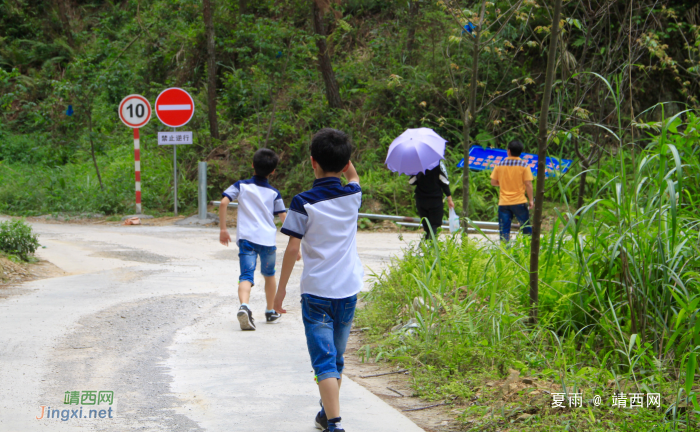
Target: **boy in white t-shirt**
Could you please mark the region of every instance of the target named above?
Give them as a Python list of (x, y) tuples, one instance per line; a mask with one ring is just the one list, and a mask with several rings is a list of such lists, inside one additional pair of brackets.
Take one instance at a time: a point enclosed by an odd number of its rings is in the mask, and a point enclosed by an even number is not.
[[(300, 283), (303, 320), (309, 353), (322, 400), (322, 410), (316, 415), (315, 425), (327, 432), (345, 432), (340, 423), (339, 389), (341, 385), (344, 362), (343, 358), (353, 319), (357, 300), (357, 294), (363, 286), (363, 268), (357, 252), (356, 239), (358, 214), (362, 196), (358, 175), (350, 159), (352, 148), (349, 138), (345, 133), (334, 129), (322, 129), (314, 135), (311, 145), (311, 159), (316, 179), (311, 189), (294, 197), (290, 206), (290, 211), (280, 231), (290, 237), (283, 261), (279, 284), (274, 304), (275, 310), (285, 314), (282, 304), (286, 294), (286, 287), (300, 247), (305, 261)], [(340, 177), (344, 174), (348, 181), (348, 185), (342, 185)]]
[(282, 316), (274, 310), (273, 305), (276, 290), (275, 271), (276, 248), (275, 239), (277, 231), (273, 218), (277, 214), (284, 223), (286, 215), (286, 209), (280, 193), (268, 183), (267, 177), (275, 171), (279, 158), (271, 149), (263, 148), (254, 153), (253, 164), (255, 174), (252, 178), (236, 182), (224, 191), (219, 211), (220, 225), (220, 243), (227, 247), (231, 239), (226, 226), (226, 212), (228, 204), (233, 201), (238, 201), (238, 213), (236, 234), (237, 244), (239, 249), (240, 272), (238, 293), (241, 304), (237, 316), (242, 330), (256, 330), (252, 313), (248, 304), (254, 279), (257, 257), (260, 256), (261, 272), (264, 277), (267, 306), (265, 313), (266, 323), (277, 323)]

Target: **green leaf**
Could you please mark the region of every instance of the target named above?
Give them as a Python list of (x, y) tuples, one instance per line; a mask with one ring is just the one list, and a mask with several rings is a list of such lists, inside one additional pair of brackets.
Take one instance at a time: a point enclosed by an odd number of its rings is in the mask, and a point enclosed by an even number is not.
[(685, 385), (686, 395), (690, 395), (694, 381), (694, 377), (696, 368), (696, 353), (692, 352), (690, 355), (688, 360), (686, 364), (686, 376)]
[(686, 311), (686, 309), (681, 309), (677, 316), (676, 321), (676, 323), (674, 329), (676, 329), (677, 330), (685, 315)]

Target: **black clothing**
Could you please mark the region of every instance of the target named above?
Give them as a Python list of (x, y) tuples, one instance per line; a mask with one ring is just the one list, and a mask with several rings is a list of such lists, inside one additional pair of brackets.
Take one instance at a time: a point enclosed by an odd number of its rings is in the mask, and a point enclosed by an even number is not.
[(451, 196), (447, 172), (442, 161), (438, 166), (425, 172), (410, 177), (409, 184), (416, 186), (415, 194), (416, 202), (425, 202), (430, 201), (435, 202), (437, 201), (442, 202), (443, 198), (443, 194), (448, 197)]
[(435, 203), (421, 203), (417, 201), (417, 208), (419, 216), (421, 219), (421, 223), (425, 232), (425, 238), (428, 239), (432, 238), (430, 228), (429, 230), (428, 225), (432, 228), (432, 233), (437, 236), (438, 232), (442, 225), (444, 210), (442, 201)]
[[(438, 230), (442, 225), (442, 220), (444, 212), (443, 203), (443, 194), (449, 198), (451, 195), (447, 171), (443, 163), (442, 161), (438, 166), (425, 172), (410, 177), (409, 184), (416, 186), (415, 193), (415, 197), (418, 214), (422, 218), (427, 218), (430, 225), (433, 229), (433, 233), (437, 234)], [(425, 230), (427, 240), (431, 237), (426, 221), (422, 221), (424, 231)]]

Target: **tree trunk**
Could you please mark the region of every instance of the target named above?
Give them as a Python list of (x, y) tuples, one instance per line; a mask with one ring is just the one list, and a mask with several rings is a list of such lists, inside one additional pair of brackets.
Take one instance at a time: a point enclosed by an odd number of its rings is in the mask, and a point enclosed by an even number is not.
[(481, 6), (480, 19), (477, 27), (477, 31), (473, 46), (472, 61), (472, 71), (470, 87), (470, 93), (468, 107), (464, 115), (463, 124), (463, 155), (464, 159), (463, 180), (463, 195), (462, 226), (466, 234), (468, 230), (469, 204), (469, 185), (470, 181), (469, 160), (470, 138), (471, 126), (476, 118), (476, 106), (478, 79), (480, 42), (480, 38), (483, 20), (484, 20), (486, 1), (484, 0)]
[(203, 16), (205, 27), (205, 31), (208, 59), (208, 64), (207, 68), (208, 72), (208, 116), (210, 128), (210, 134), (212, 138), (219, 139), (217, 112), (216, 91), (216, 69), (215, 46), (215, 35), (213, 23), (212, 4), (212, 0), (203, 0)]
[(58, 10), (58, 14), (63, 26), (67, 39), (69, 45), (74, 47), (74, 41), (72, 35), (72, 30), (68, 16), (68, 5), (66, 4), (68, 0), (57, 0)]
[(408, 21), (409, 20), (406, 46), (406, 50), (407, 62), (410, 63), (412, 62), (413, 51), (415, 39), (415, 31), (416, 31), (419, 8), (420, 4), (418, 0), (412, 0), (409, 9)]
[(548, 115), (555, 69), (557, 45), (559, 34), (559, 23), (561, 11), (562, 0), (555, 0), (546, 76), (542, 104), (539, 121), (538, 140), (538, 167), (534, 214), (532, 218), (532, 233), (530, 267), (530, 323), (533, 325), (537, 323), (538, 315), (538, 288), (540, 240), (546, 168), (547, 134)]
[(92, 117), (91, 108), (85, 107), (84, 108), (86, 111), (88, 123), (88, 127), (89, 139), (91, 147), (91, 154), (93, 161), (94, 166), (100, 185), (102, 191), (104, 188), (99, 169), (96, 159), (94, 143), (93, 138)]
[(471, 122), (468, 117), (469, 115), (468, 109), (465, 113), (465, 117), (463, 120), (463, 152), (464, 162), (462, 183), (463, 191), (463, 205), (461, 217), (461, 226), (466, 234), (468, 233), (469, 199), (469, 191), (470, 177), (469, 160), (470, 138), (470, 130)]
[(244, 14), (249, 14), (249, 11), (248, 0), (239, 0), (239, 14), (243, 15)]
[(319, 52), (319, 68), (323, 77), (325, 85), (326, 95), (330, 108), (339, 109), (344, 107), (340, 96), (337, 82), (334, 73), (326, 41), (326, 30), (323, 21), (323, 13), (314, 0), (313, 3), (313, 14), (314, 28), (316, 35), (316, 42)]
[(577, 211), (581, 209), (584, 203), (584, 198), (586, 186), (587, 169), (588, 171), (589, 167), (584, 164), (581, 165), (584, 171), (579, 178), (579, 183), (577, 203)]

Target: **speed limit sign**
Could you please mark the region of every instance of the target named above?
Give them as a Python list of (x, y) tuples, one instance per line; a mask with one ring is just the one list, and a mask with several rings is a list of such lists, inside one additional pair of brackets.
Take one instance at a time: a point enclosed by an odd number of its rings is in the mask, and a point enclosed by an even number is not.
[(126, 97), (122, 100), (119, 106), (119, 114), (120, 118), (125, 125), (131, 128), (140, 128), (146, 125), (149, 121), (151, 117), (151, 106), (148, 100), (144, 96), (134, 94)]
[(152, 112), (150, 103), (146, 98), (140, 95), (133, 94), (124, 98), (119, 105), (118, 111), (121, 121), (128, 127), (133, 129), (134, 145), (135, 179), (135, 191), (136, 213), (141, 215), (141, 181), (140, 158), (140, 142), (139, 129), (147, 124), (151, 117)]

